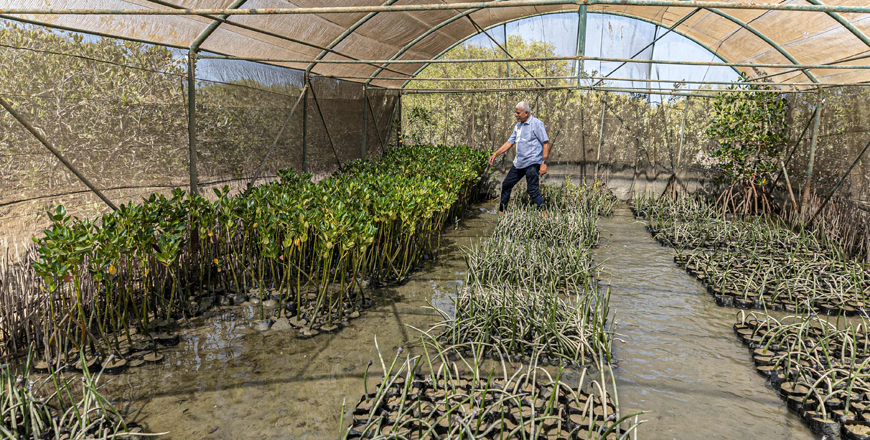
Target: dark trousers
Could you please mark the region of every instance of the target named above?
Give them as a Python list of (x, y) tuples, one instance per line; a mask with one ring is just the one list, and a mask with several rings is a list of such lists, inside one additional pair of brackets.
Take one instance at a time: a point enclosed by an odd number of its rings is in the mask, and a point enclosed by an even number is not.
[(509, 201), (513, 187), (525, 176), (527, 185), (527, 192), (539, 209), (544, 209), (544, 201), (539, 191), (540, 163), (519, 169), (512, 165), (505, 178), (502, 184), (502, 190), (499, 211), (504, 211)]

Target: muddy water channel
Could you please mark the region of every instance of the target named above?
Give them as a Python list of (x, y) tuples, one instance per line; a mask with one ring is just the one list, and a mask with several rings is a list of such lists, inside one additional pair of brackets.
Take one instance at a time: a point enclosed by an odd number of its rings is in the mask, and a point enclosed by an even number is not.
[[(342, 331), (305, 340), (296, 339), (294, 329), (254, 332), (250, 323), (261, 318), (254, 306), (228, 307), (187, 325), (180, 344), (164, 351), (166, 358), (161, 364), (142, 366), (112, 378), (105, 392), (151, 432), (169, 432), (168, 439), (337, 439), (342, 402), (351, 410), (363, 393), (362, 384), (367, 362), (374, 360), (369, 377), (370, 390), (381, 376), (374, 340), (376, 336), (388, 365), (400, 345), (419, 340), (415, 328), (425, 329), (438, 319), (427, 303), (449, 310), (452, 296), (463, 283), (466, 268), (461, 248), (490, 235), (495, 224), (494, 205), (476, 206), (471, 215), (445, 234), (439, 258), (413, 274), (409, 282), (377, 291), (374, 305)], [(672, 263), (673, 251), (656, 244), (626, 207), (619, 207), (614, 218), (601, 221), (602, 242), (595, 259), (608, 268), (604, 278), (612, 283), (612, 303), (624, 343), (615, 343), (620, 404), (628, 410), (645, 409), (647, 422), (640, 429), (641, 439), (704, 438), (778, 438), (810, 439), (814, 436), (755, 372), (748, 353), (731, 331), (735, 309), (718, 308), (700, 285)]]
[(811, 439), (815, 437), (798, 417), (790, 412), (774, 390), (766, 387), (764, 378), (756, 372), (749, 353), (732, 331), (736, 309), (718, 307), (702, 285), (673, 263), (674, 251), (655, 242), (626, 206), (617, 208), (613, 217), (601, 221), (602, 238), (595, 260), (604, 266), (603, 282), (610, 282), (612, 291), (611, 305), (616, 311), (617, 331), (626, 342), (615, 342), (614, 354), (618, 361), (616, 372), (620, 403), (629, 410), (642, 409), (650, 412), (642, 417), (648, 421), (640, 427), (641, 438), (648, 439), (724, 438), (729, 439)]

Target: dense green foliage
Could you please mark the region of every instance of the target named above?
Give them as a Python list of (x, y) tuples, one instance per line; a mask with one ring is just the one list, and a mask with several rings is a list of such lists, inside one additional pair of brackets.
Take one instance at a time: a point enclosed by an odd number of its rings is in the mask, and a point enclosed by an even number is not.
[(417, 264), (437, 249), (441, 226), (469, 202), (485, 165), (486, 153), (466, 147), (408, 146), (390, 150), (377, 162), (350, 162), (344, 171), (313, 184), (309, 175), (282, 170), (280, 180), (232, 196), (227, 188), (216, 190), (215, 202), (177, 190), (168, 198), (156, 193), (139, 205), (127, 204), (97, 222), (70, 217), (60, 205), (52, 216), (53, 225), (38, 239), (38, 260), (32, 264), (51, 296), (40, 330), (55, 337), (56, 353), (66, 353), (68, 343), (80, 348), (102, 345), (98, 351), (119, 347), (119, 338), (130, 339), (131, 327), (146, 335), (153, 326), (148, 322), (191, 315), (210, 304), (216, 293), (230, 292), (283, 302), (289, 316), (298, 314), (308, 331), (343, 320), (363, 299), (364, 284), (401, 279)]
[[(779, 167), (778, 161), (788, 140), (788, 128), (787, 117), (789, 108), (788, 103), (780, 93), (719, 93), (712, 103), (711, 123), (706, 132), (717, 144), (710, 154), (718, 160), (718, 166), (728, 183), (743, 182), (751, 182), (757, 185), (762, 185), (768, 181), (771, 173)], [(728, 90), (765, 90), (765, 85), (757, 83), (745, 83), (731, 86)]]

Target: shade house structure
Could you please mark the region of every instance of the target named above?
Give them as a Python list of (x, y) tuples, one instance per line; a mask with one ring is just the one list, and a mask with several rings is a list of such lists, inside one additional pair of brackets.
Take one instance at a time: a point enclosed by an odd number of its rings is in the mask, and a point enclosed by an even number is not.
[[(172, 343), (174, 314), (240, 304), (256, 289), (256, 305), (275, 300), (281, 309), (303, 272), (313, 290), (312, 317), (338, 308), (336, 323), (301, 323), (305, 294), (296, 291), (293, 327), (307, 338), (346, 325), (343, 293), (399, 282), (434, 255), (430, 248), (475, 199), (497, 197), (500, 180), (512, 165), (513, 150), (489, 165), (482, 161), (511, 135), (516, 102), (525, 101), (544, 123), (552, 143), (545, 185), (588, 188), (594, 203), (628, 202), (657, 235), (652, 218), (666, 210), (648, 200), (688, 196), (722, 205), (730, 169), (723, 169), (713, 121), (725, 106), (782, 105), (782, 128), (758, 136), (781, 136), (781, 145), (764, 178), (749, 185), (766, 196), (761, 210), (776, 215), (778, 227), (823, 243), (807, 251), (821, 260), (826, 240), (837, 242), (850, 265), (870, 263), (870, 19), (870, 4), (857, 0), (493, 0), (485, 1), (431, 0), (7, 0), (0, 4), (0, 243), (0, 298), (26, 298), (0, 304), (0, 364), (22, 355), (29, 347), (55, 361), (75, 348), (96, 351), (122, 329), (89, 331), (83, 317), (95, 309), (114, 322), (107, 279), (126, 279), (129, 292), (166, 290), (165, 298), (139, 309), (130, 292), (139, 336), (155, 328)], [(140, 219), (175, 213), (192, 204), (214, 214), (152, 230), (154, 256), (126, 263), (105, 263), (106, 278), (92, 256), (41, 267), (49, 252), (38, 237), (59, 231), (52, 226), (89, 219), (85, 229), (115, 222), (113, 215)], [(299, 237), (272, 231), (281, 241), (251, 239), (273, 220), (285, 226), (301, 219)], [(702, 264), (681, 252), (692, 247), (677, 235), (656, 239), (677, 248), (680, 267)], [(865, 309), (861, 298), (806, 308), (818, 312)], [(423, 195), (378, 199), (376, 188), (417, 188)], [(680, 205), (667, 223), (671, 228), (701, 210)], [(345, 198), (338, 208), (307, 205), (338, 194)], [(739, 323), (750, 347), (761, 323)], [(710, 281), (720, 253), (703, 260), (711, 272), (692, 269)], [(303, 237), (345, 237), (317, 248)], [(594, 267), (591, 240), (577, 267)], [(388, 216), (348, 207), (367, 204), (383, 207)], [(418, 164), (415, 159), (449, 168), (443, 176)], [(868, 272), (863, 265), (848, 280), (862, 286)], [(52, 305), (65, 306), (86, 304), (56, 317)], [(203, 287), (213, 275), (227, 282), (221, 288)], [(269, 273), (278, 278), (268, 293), (263, 280)], [(140, 236), (130, 226), (116, 241)], [(410, 220), (392, 212), (419, 208)], [(51, 270), (60, 284), (42, 284)], [(819, 275), (818, 286), (841, 285)], [(460, 177), (480, 170), (473, 185)], [(478, 161), (463, 168), (448, 159)], [(381, 177), (360, 185), (358, 175)], [(728, 249), (725, 238), (708, 248)], [(362, 292), (352, 300), (372, 303)], [(723, 213), (722, 225), (738, 220)], [(811, 265), (804, 274), (826, 270)], [(91, 286), (87, 292), (66, 283)]]

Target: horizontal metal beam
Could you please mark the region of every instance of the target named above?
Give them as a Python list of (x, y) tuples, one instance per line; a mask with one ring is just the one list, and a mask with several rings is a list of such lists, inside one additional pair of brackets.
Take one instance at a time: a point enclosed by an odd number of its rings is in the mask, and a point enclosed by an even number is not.
[[(714, 8), (708, 10), (715, 14), (738, 25), (762, 40), (772, 47), (779, 53), (791, 62), (796, 65), (800, 64), (788, 51), (763, 33), (759, 31), (749, 24), (729, 14)], [(810, 72), (806, 70), (802, 70), (803, 74), (811, 81), (815, 84), (819, 82), (815, 76)]]
[(501, 2), (476, 2), (367, 6), (321, 7), (297, 8), (252, 8), (235, 10), (223, 8), (183, 9), (122, 9), (88, 8), (0, 8), (0, 14), (59, 15), (197, 15), (206, 14), (219, 15), (223, 14), (236, 15), (299, 15), (353, 13), (407, 12), (447, 10), (485, 9), (566, 5), (587, 6), (605, 5), (628, 6), (669, 7), (734, 9), (751, 10), (767, 10), (836, 13), (870, 13), (870, 6), (853, 6), (773, 3), (769, 4), (719, 1), (644, 0), (508, 0)]
[[(861, 70), (870, 69), (870, 65), (841, 65), (819, 64), (790, 64), (768, 63), (732, 62), (711, 62), (660, 60), (651, 60), (607, 57), (577, 56), (560, 56), (556, 57), (491, 58), (415, 60), (404, 59), (398, 60), (319, 60), (318, 64), (444, 64), (467, 63), (485, 63), (492, 62), (499, 63), (515, 61), (572, 61), (579, 60), (613, 62), (623, 62), (632, 63), (695, 66), (757, 67), (771, 68), (824, 69), (847, 70)], [(308, 63), (313, 60), (299, 59), (261, 58), (235, 57), (216, 55), (201, 55), (200, 59), (217, 59), (264, 62)]]
[(679, 92), (667, 91), (661, 90), (657, 91), (646, 88), (631, 88), (592, 86), (582, 86), (578, 89), (576, 85), (568, 86), (540, 87), (518, 87), (496, 88), (469, 88), (465, 89), (457, 88), (438, 88), (402, 89), (402, 94), (434, 94), (443, 93), (447, 94), (464, 93), (516, 92), (518, 91), (527, 92), (563, 90), (582, 90), (595, 91), (616, 92), (676, 96), (684, 96), (717, 97), (719, 92), (730, 93), (775, 93), (779, 94), (800, 93), (806, 93), (805, 91), (795, 90), (729, 90), (725, 89), (712, 91), (705, 90), (701, 91), (706, 93), (700, 93), (689, 91), (683, 93)]
[[(507, 81), (554, 80), (575, 80), (577, 75), (567, 76), (539, 76), (523, 78), (513, 77), (459, 77), (455, 78), (443, 77), (417, 77), (410, 80), (404, 77), (377, 77), (378, 81), (409, 81), (409, 85), (417, 81), (448, 82), (472, 82), (476, 81), (487, 82)], [(735, 81), (695, 81), (670, 79), (630, 78), (599, 76), (587, 76), (583, 79), (596, 80), (644, 82), (655, 83), (694, 84), (701, 85), (734, 85), (743, 83)], [(819, 83), (803, 82), (797, 83), (763, 83), (764, 86), (789, 87), (818, 87)], [(865, 87), (870, 86), (866, 81), (850, 83), (824, 83), (824, 87), (835, 87), (858, 86)], [(341, 80), (347, 80), (366, 79), (368, 76), (338, 75), (325, 75), (324, 77)]]
[[(802, 69), (787, 69), (787, 70), (771, 74), (750, 78), (749, 81), (760, 81), (774, 77), (792, 73), (798, 72)], [(825, 64), (827, 66), (835, 65), (858, 60), (870, 58), (870, 54), (864, 54), (845, 58)]]

